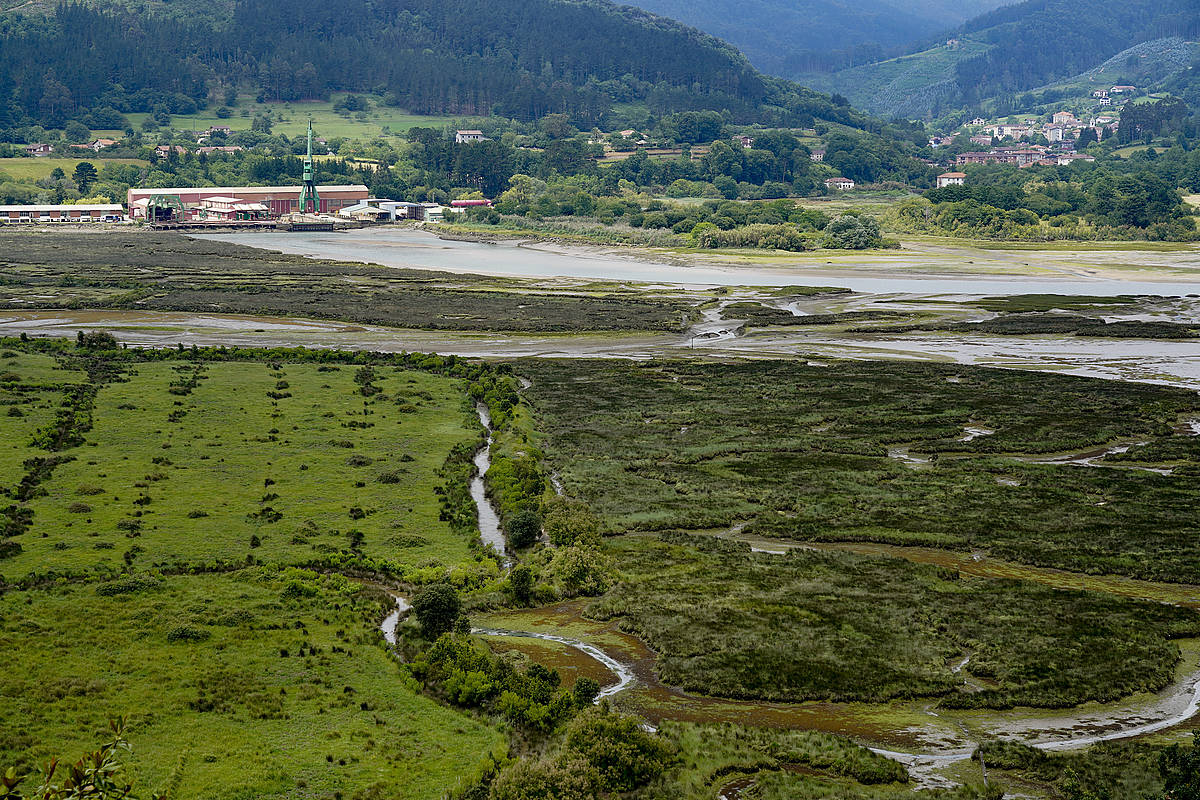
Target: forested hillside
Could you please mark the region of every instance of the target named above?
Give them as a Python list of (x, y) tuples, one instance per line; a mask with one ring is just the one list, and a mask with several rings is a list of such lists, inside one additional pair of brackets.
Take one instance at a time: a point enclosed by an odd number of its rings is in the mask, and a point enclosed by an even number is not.
[(739, 47), (757, 67), (769, 73), (789, 77), (815, 69), (830, 69), (871, 62), (965, 22), (969, 18), (1002, 5), (1006, 0), (866, 0), (862, 2), (795, 0), (632, 0), (633, 5), (690, 24)]
[(969, 21), (951, 34), (955, 44), (947, 46), (946, 35), (931, 41), (908, 56), (824, 74), (813, 72), (799, 78), (810, 85), (841, 93), (872, 113), (935, 116), (954, 107), (976, 108), (984, 101), (999, 100), (1003, 106), (1006, 98), (1083, 73), (1102, 64), (1115, 55), (1144, 42), (1175, 37), (1193, 40), (1200, 34), (1200, 7), (1192, 0), (1029, 0), (1023, 3), (1002, 7)]
[(495, 114), (528, 121), (552, 112), (567, 113), (580, 128), (602, 124), (615, 103), (640, 103), (656, 114), (695, 109), (719, 109), (735, 121), (810, 124), (815, 117), (863, 128), (871, 124), (866, 118), (824, 96), (759, 74), (738, 51), (707, 35), (654, 15), (596, 0), (456, 0), (453, 4), (428, 0), (351, 0), (337, 4), (298, 0), (283, 10), (267, 0), (235, 0), (227, 14), (149, 13), (119, 5), (102, 8), (63, 4), (48, 15), (11, 14), (0, 18), (0, 129), (34, 122), (54, 128), (91, 110), (146, 111), (163, 105), (168, 113), (189, 113), (219, 87), (251, 88), (272, 100), (324, 99), (333, 91), (381, 91), (389, 103), (416, 113)]

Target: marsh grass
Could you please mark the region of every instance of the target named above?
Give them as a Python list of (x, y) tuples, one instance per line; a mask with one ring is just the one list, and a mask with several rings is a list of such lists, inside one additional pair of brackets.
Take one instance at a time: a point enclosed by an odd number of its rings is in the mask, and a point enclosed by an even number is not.
[[(665, 534), (659, 539), (624, 537), (609, 545), (623, 574), (618, 586), (587, 610), (600, 619), (619, 618), (622, 628), (644, 639), (659, 656), (658, 671), (664, 682), (712, 696), (792, 701), (815, 699), (874, 702), (936, 695), (946, 707), (1070, 707), (1088, 700), (1109, 701), (1141, 691), (1157, 691), (1172, 682), (1180, 651), (1171, 638), (1200, 635), (1200, 616), (1188, 609), (1011, 581), (964, 579), (953, 571), (891, 559), (795, 550), (783, 556), (751, 552), (748, 545), (705, 537)], [(961, 674), (950, 668), (970, 656)]]
[[(823, 366), (787, 361), (725, 363), (526, 361), (518, 369), (534, 382), (528, 391), (548, 468), (558, 472), (568, 493), (592, 503), (609, 533), (679, 529), (712, 530), (743, 523), (750, 534), (813, 540), (864, 540), (986, 550), (997, 557), (1044, 566), (1180, 582), (1200, 582), (1200, 554), (1193, 546), (1197, 529), (1193, 498), (1200, 490), (1188, 437), (1175, 431), (1179, 419), (1200, 416), (1200, 402), (1191, 391), (1157, 386), (959, 365), (842, 361)], [(1183, 463), (1173, 476), (1134, 470), (1030, 463), (1012, 457), (1084, 451), (1123, 441), (1148, 441), (1145, 459), (1163, 447)], [(965, 426), (981, 426), (996, 433), (963, 441)], [(915, 465), (888, 455), (903, 450), (929, 461)]]

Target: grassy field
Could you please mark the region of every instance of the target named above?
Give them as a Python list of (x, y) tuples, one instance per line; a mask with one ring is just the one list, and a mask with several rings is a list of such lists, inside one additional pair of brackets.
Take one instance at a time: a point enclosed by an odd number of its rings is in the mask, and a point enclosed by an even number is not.
[(422, 373), (380, 369), (374, 384), (381, 393), (365, 399), (355, 381), (355, 368), (312, 365), (141, 363), (98, 392), (87, 442), (40, 487), (42, 495), (29, 501), (34, 523), (19, 540), (24, 552), (0, 564), (0, 574), (12, 581), (32, 573), (118, 571), (134, 561), (139, 567), (176, 569), (183, 565), (250, 559), (276, 563), (303, 563), (352, 546), (370, 558), (398, 557), (410, 564), (454, 563), (468, 557), (468, 539), (440, 520), (439, 469), (454, 446), (470, 446), (480, 435), (468, 416), (459, 382)]
[(472, 773), (489, 752), (503, 753), (507, 744), (500, 732), (418, 694), (381, 646), (375, 622), (381, 613), (379, 601), (343, 577), (272, 568), (255, 568), (229, 574), (157, 578), (147, 575), (107, 583), (64, 586), (0, 596), (0, 638), (7, 663), (0, 684), (0, 763), (29, 769), (56, 756), (74, 758), (99, 744), (109, 716), (130, 715), (131, 772), (145, 793), (177, 783), (172, 799), (383, 797), (434, 800)]
[(65, 232), (0, 232), (0, 246), (7, 263), (0, 285), (5, 286), (4, 308), (105, 308), (287, 316), (343, 320), (396, 327), (465, 331), (680, 330), (693, 311), (688, 303), (645, 299), (622, 292), (547, 293), (535, 282), (315, 260), (218, 242), (198, 241), (177, 234), (133, 231)]
[(95, 165), (99, 171), (105, 164), (134, 164), (140, 166), (148, 166), (148, 161), (130, 158), (102, 158), (97, 155), (88, 154), (88, 156), (77, 158), (44, 157), (40, 158), (0, 158), (0, 175), (6, 175), (17, 181), (36, 181), (49, 177), (55, 168), (61, 169), (69, 177), (80, 162), (87, 161)]
[[(534, 383), (529, 391), (550, 469), (557, 470), (568, 493), (586, 500), (602, 515), (609, 533), (675, 529), (708, 530), (744, 523), (747, 533), (810, 540), (864, 540), (984, 551), (1004, 559), (1083, 572), (1104, 572), (1177, 582), (1200, 582), (1200, 556), (1193, 547), (1196, 525), (1191, 497), (1200, 490), (1200, 474), (1185, 447), (1170, 477), (1140, 470), (1030, 463), (1035, 456), (1097, 449), (1114, 442), (1173, 442), (1187, 438), (1178, 420), (1200, 416), (1200, 403), (1193, 392), (1154, 386), (957, 365), (839, 362), (829, 365), (783, 362), (713, 364), (580, 362), (569, 364), (529, 361), (519, 367)], [(967, 426), (993, 431), (968, 439)]]
[[(301, 352), (247, 353), (239, 360), (205, 361), (190, 354), (92, 350), (62, 342), (0, 342), (0, 506), (0, 640), (7, 667), (0, 679), (0, 766), (24, 773), (54, 757), (73, 759), (101, 743), (108, 718), (129, 716), (130, 770), (142, 794), (168, 787), (172, 798), (441, 798), (446, 790), (477, 779), (481, 762), (507, 750), (508, 738), (488, 722), (457, 713), (424, 695), (384, 649), (377, 625), (393, 600), (382, 591), (328, 570), (425, 580), (485, 580), (498, 574), (495, 562), (480, 558), (466, 488), (481, 431), (467, 395), (471, 369), (446, 376), (442, 359), (316, 360)], [(323, 573), (297, 568), (296, 563), (320, 566)]]
[[(251, 96), (241, 95), (231, 117), (223, 119), (216, 115), (217, 104), (193, 115), (172, 115), (171, 128), (203, 131), (214, 125), (228, 126), (234, 130), (249, 130), (255, 116), (268, 115), (275, 121), (272, 131), (292, 137), (306, 135), (308, 121), (312, 122), (315, 135), (328, 139), (339, 137), (361, 139), (375, 138), (385, 134), (400, 135), (415, 127), (448, 128), (476, 128), (479, 120), (441, 116), (423, 116), (410, 114), (401, 109), (384, 106), (378, 96), (365, 95), (371, 106), (371, 111), (344, 115), (333, 110), (333, 105), (345, 95), (335, 94), (326, 102), (257, 103)], [(149, 113), (132, 113), (125, 116), (138, 128)]]
[(588, 610), (592, 616), (621, 619), (622, 628), (639, 635), (659, 655), (658, 672), (665, 682), (696, 692), (724, 697), (794, 701), (814, 699), (884, 701), (903, 697), (940, 696), (949, 707), (1073, 706), (1090, 699), (1111, 700), (1140, 691), (1157, 691), (1171, 682), (1180, 651), (1169, 638), (1200, 635), (1200, 615), (1186, 609), (1007, 581), (961, 579), (956, 572), (893, 560), (795, 550), (784, 556), (751, 552), (748, 545), (711, 538), (664, 534), (660, 540), (625, 536), (610, 547), (623, 573), (620, 585)]

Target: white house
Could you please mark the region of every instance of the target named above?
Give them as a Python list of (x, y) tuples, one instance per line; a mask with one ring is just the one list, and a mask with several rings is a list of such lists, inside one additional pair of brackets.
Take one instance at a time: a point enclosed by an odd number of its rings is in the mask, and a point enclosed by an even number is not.
[(842, 177), (833, 177), (825, 180), (825, 185), (830, 189), (834, 189), (840, 191), (846, 191), (855, 189), (855, 184), (853, 180)]
[(948, 172), (937, 176), (936, 181), (937, 188), (943, 188), (952, 185), (964, 185), (966, 177), (965, 173), (959, 172)]
[(486, 138), (480, 130), (457, 130), (455, 140), (457, 144), (474, 143), (486, 141)]

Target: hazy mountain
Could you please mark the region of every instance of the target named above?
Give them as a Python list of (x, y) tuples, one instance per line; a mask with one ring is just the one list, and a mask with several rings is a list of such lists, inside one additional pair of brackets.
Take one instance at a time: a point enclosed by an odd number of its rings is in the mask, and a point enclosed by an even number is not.
[(768, 72), (788, 76), (819, 66), (872, 60), (959, 25), (978, 14), (999, 7), (1009, 0), (876, 0), (743, 0), (626, 0), (633, 5), (686, 23), (738, 46), (756, 66)]

